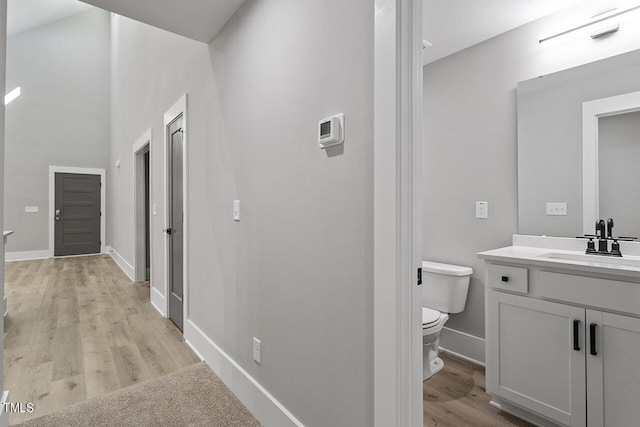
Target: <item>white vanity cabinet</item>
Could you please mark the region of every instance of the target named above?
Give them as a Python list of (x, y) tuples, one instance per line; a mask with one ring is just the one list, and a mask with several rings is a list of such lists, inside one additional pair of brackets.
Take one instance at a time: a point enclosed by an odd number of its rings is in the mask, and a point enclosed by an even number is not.
[[(508, 411), (541, 425), (594, 426), (623, 426), (640, 425), (640, 297), (640, 277), (615, 277), (534, 265), (499, 264), (488, 261), (486, 279), (486, 389), (493, 397), (493, 403)], [(585, 289), (575, 289), (582, 284)]]

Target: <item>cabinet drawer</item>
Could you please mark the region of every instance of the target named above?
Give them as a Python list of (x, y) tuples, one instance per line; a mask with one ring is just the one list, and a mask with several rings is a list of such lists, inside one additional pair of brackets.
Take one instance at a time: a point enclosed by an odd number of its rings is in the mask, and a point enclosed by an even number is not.
[(528, 291), (528, 272), (527, 268), (506, 266), (500, 265), (490, 264), (487, 266), (488, 276), (488, 282), (490, 287), (496, 289), (501, 289), (526, 294)]
[(569, 302), (576, 305), (596, 307), (602, 309), (628, 313), (634, 315), (640, 315), (640, 283), (626, 282), (617, 280), (588, 277), (544, 271), (540, 271), (540, 297)]

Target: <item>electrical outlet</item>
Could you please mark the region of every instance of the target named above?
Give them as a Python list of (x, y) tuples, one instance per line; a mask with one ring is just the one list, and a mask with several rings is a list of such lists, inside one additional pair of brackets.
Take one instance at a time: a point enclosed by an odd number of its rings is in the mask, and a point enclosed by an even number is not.
[(487, 219), (488, 217), (488, 202), (484, 201), (477, 201), (476, 204), (476, 218), (479, 219)]
[(255, 337), (253, 337), (253, 358), (256, 363), (261, 364), (261, 341)]
[(556, 202), (551, 202), (546, 204), (546, 213), (547, 215), (556, 216), (566, 216), (567, 214), (567, 203), (565, 202), (558, 203)]
[(233, 205), (233, 217), (234, 221), (240, 221), (240, 200), (234, 200)]

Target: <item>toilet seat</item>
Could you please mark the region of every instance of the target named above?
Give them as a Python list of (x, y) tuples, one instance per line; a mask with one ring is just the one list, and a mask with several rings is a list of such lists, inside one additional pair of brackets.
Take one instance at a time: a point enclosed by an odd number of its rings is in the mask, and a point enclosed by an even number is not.
[(422, 307), (422, 319), (423, 335), (427, 335), (439, 332), (441, 330), (443, 325), (448, 318), (447, 314), (426, 307)]

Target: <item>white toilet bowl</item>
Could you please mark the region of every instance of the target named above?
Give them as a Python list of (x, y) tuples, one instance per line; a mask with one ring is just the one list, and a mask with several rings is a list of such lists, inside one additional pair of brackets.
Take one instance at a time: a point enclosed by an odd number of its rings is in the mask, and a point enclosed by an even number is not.
[(449, 318), (448, 314), (444, 313), (424, 307), (422, 307), (423, 335), (423, 380), (426, 380), (443, 369), (444, 365), (443, 361), (438, 356), (440, 336), (442, 329), (445, 323)]
[(439, 263), (424, 261), (422, 265), (423, 288), (422, 293), (423, 347), (423, 380), (427, 379), (443, 369), (444, 363), (438, 356), (440, 337), (443, 326), (448, 319), (450, 313), (461, 313), (465, 307), (470, 277), (473, 272), (472, 268)]

